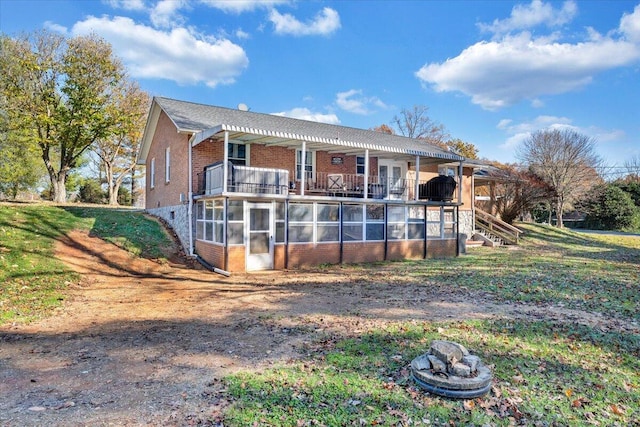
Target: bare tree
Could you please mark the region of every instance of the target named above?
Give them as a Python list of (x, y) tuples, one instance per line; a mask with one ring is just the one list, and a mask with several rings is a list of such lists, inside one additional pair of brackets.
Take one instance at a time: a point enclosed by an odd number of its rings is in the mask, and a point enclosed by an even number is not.
[(424, 140), (428, 142), (437, 144), (442, 146), (450, 137), (443, 125), (432, 120), (428, 115), (428, 107), (421, 105), (416, 105), (411, 110), (403, 108), (398, 116), (393, 117), (391, 124), (396, 127), (399, 134), (411, 138)]
[(640, 183), (640, 155), (636, 155), (625, 161), (624, 166), (627, 174), (626, 179), (633, 182)]
[(524, 142), (517, 152), (518, 159), (534, 174), (542, 179), (553, 191), (553, 204), (556, 214), (558, 227), (564, 227), (562, 218), (565, 207), (569, 206), (583, 196), (593, 185), (601, 180), (596, 171), (602, 162), (600, 157), (595, 153), (595, 140), (570, 129), (550, 129), (535, 132)]

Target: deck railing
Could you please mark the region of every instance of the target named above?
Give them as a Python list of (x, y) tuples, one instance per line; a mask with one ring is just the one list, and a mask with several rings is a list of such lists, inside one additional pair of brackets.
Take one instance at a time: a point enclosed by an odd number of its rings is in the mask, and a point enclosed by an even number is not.
[[(288, 194), (289, 184), (289, 170), (236, 165), (230, 164), (227, 176), (227, 191), (232, 192), (262, 194)], [(201, 190), (198, 194), (211, 195), (221, 194), (223, 190), (224, 174), (223, 162), (218, 162), (205, 167), (202, 177), (199, 181)]]
[[(265, 168), (236, 165), (230, 165), (228, 173), (227, 192), (258, 194), (281, 194), (285, 195), (291, 193), (302, 194), (300, 187), (302, 181), (291, 181), (289, 175), (289, 171), (284, 169)], [(305, 172), (304, 189), (304, 194), (310, 196), (363, 198), (365, 189), (364, 180), (366, 176), (359, 174), (352, 174), (321, 172)], [(415, 200), (416, 180), (403, 178), (397, 179), (390, 177), (385, 180), (376, 174), (368, 177), (368, 199), (381, 199), (411, 201)], [(198, 174), (199, 190), (198, 194), (211, 195), (221, 194), (223, 190), (224, 171), (222, 162), (218, 162), (206, 167), (202, 173)], [(422, 180), (418, 182), (419, 200), (426, 200), (422, 190), (429, 181)], [(457, 192), (454, 192), (454, 201), (457, 201)]]

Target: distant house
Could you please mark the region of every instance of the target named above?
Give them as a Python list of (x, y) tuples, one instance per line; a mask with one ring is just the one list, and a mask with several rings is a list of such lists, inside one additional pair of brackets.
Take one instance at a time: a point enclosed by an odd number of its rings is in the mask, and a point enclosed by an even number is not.
[[(463, 157), (420, 140), (359, 129), (156, 97), (152, 103), (137, 163), (146, 166), (146, 210), (164, 219), (173, 227), (187, 252), (222, 272), (240, 272), (265, 269), (291, 269), (327, 263), (353, 263), (458, 255), (458, 234), (471, 235), (473, 227), (472, 182), (473, 168), (464, 166)], [(445, 178), (443, 183), (434, 183), (434, 177)]]

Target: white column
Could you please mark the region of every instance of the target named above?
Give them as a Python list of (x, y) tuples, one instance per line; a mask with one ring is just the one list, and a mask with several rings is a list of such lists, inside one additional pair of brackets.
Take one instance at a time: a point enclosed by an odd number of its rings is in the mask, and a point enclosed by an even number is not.
[(369, 160), (369, 149), (365, 149), (365, 170), (363, 196), (364, 194), (364, 199), (368, 199), (368, 191), (369, 169), (370, 165)]
[(416, 156), (416, 160), (415, 165), (416, 172), (415, 177), (414, 200), (418, 201), (419, 199), (419, 186), (420, 166), (420, 156)]
[(229, 141), (229, 132), (225, 130), (224, 135), (224, 146), (223, 150), (224, 154), (223, 159), (223, 184), (222, 191), (223, 189), (223, 194), (227, 193), (228, 188), (228, 177), (229, 155), (228, 145)]
[(306, 141), (302, 141), (301, 163), (300, 167), (301, 171), (301, 179), (300, 183), (301, 187), (300, 195), (304, 195), (305, 194), (306, 174)]

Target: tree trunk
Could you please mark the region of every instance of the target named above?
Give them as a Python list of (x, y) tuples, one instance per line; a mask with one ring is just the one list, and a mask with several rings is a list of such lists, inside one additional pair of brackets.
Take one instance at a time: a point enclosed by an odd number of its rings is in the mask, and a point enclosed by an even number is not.
[(563, 207), (564, 203), (562, 198), (558, 197), (556, 200), (556, 210), (557, 222), (556, 226), (559, 228), (563, 228)]
[(66, 173), (60, 172), (55, 177), (51, 177), (51, 181), (53, 190), (52, 198), (55, 203), (66, 203), (66, 189), (65, 185), (66, 179)]

